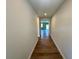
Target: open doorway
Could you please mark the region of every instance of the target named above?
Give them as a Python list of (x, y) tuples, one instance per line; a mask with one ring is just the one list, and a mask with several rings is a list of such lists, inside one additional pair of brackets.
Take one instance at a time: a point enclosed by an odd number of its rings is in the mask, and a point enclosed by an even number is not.
[(50, 19), (48, 18), (41, 18), (40, 21), (40, 35), (41, 39), (47, 39), (49, 37), (50, 29)]

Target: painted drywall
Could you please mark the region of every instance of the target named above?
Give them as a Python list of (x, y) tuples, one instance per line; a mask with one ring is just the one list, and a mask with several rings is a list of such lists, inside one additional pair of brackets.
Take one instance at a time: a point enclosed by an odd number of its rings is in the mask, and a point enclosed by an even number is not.
[(58, 11), (59, 12), (55, 12), (57, 13), (52, 17), (51, 24), (51, 36), (55, 43), (61, 54), (63, 55), (64, 59), (72, 59), (72, 1), (70, 0), (65, 0), (65, 1), (61, 7)]
[(37, 32), (36, 20), (37, 16), (32, 9), (28, 3), (27, 0), (7, 0), (7, 5), (6, 9), (7, 7), (6, 13), (7, 11), (6, 18), (6, 33), (7, 31), (6, 38), (6, 59), (28, 59), (30, 54), (31, 54), (31, 53), (36, 41), (37, 41), (37, 34), (36, 30)]

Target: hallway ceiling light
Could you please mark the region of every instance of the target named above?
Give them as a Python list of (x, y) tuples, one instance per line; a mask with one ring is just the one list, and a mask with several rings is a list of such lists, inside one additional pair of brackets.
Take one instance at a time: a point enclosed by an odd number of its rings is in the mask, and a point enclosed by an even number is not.
[(45, 16), (47, 16), (47, 13), (44, 13)]

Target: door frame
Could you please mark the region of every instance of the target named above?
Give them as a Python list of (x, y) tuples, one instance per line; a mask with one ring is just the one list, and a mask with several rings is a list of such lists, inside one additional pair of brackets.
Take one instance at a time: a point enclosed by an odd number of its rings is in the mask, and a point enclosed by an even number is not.
[(51, 18), (49, 17), (43, 17), (41, 18), (40, 16), (39, 21), (39, 27), (40, 39), (41, 37), (41, 22), (42, 18), (48, 18), (49, 22), (49, 36), (50, 36), (51, 24)]

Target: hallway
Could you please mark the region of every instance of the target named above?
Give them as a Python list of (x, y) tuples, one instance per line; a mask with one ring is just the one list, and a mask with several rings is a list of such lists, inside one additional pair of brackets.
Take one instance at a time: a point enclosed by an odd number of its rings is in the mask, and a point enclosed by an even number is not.
[(56, 47), (54, 43), (51, 38), (47, 39), (39, 39), (39, 40), (32, 55), (31, 58), (32, 59), (63, 59)]
[[(72, 4), (72, 0), (8, 0), (7, 2), (7, 6), (6, 11), (7, 13), (6, 20), (7, 18), (6, 23), (6, 59), (72, 59)], [(49, 36), (50, 34), (51, 38)], [(42, 20), (44, 21), (41, 21)]]

